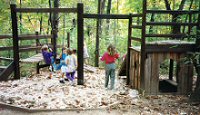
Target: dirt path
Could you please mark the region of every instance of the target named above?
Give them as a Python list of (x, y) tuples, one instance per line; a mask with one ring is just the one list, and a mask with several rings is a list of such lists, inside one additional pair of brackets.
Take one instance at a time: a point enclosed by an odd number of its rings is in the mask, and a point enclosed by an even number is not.
[[(57, 115), (61, 115), (65, 114), (74, 115), (80, 114), (81, 115), (128, 115), (156, 115), (160, 114), (177, 115), (188, 115), (186, 114), (200, 115), (199, 104), (192, 104), (188, 103), (188, 97), (182, 96), (165, 95), (151, 96), (147, 96), (145, 97), (138, 94), (136, 90), (126, 87), (123, 79), (116, 79), (116, 90), (108, 90), (104, 88), (104, 71), (99, 70), (95, 73), (85, 73), (85, 86), (80, 86), (76, 85), (74, 86), (70, 86), (69, 82), (66, 81), (65, 84), (59, 84), (59, 74), (54, 74), (54, 79), (46, 79), (48, 74), (47, 72), (43, 72), (39, 75), (33, 76), (29, 78), (23, 78), (19, 80), (12, 81), (6, 82), (0, 82), (0, 101), (8, 104), (17, 106), (25, 108), (36, 109), (68, 109), (72, 108), (88, 109), (88, 108), (93, 110), (75, 111), (61, 111), (29, 113), (25, 112), (18, 111), (14, 111), (13, 109), (0, 108), (0, 115)], [(96, 108), (102, 108), (97, 110)]]

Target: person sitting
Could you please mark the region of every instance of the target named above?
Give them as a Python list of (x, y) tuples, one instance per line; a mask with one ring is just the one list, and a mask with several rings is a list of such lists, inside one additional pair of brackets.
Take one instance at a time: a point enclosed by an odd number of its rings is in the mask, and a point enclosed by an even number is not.
[(41, 49), (41, 50), (45, 63), (49, 65), (50, 66), (49, 70), (50, 68), (50, 74), (48, 78), (50, 78), (51, 80), (52, 76), (52, 74), (54, 67), (53, 69), (54, 63), (53, 54), (53, 50), (46, 45), (43, 45)]

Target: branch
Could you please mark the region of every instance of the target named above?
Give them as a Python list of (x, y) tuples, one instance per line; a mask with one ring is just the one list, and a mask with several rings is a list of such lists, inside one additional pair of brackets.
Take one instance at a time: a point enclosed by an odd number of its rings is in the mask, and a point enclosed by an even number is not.
[(168, 0), (164, 0), (165, 2), (166, 10), (171, 10), (170, 5)]
[(180, 6), (179, 4), (179, 9), (177, 10), (183, 10), (186, 0), (182, 0)]

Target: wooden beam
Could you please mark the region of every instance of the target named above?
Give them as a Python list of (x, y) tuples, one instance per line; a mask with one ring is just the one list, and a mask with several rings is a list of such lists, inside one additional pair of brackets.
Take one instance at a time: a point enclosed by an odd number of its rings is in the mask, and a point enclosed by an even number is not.
[(134, 37), (130, 37), (132, 41), (133, 40), (136, 41), (141, 42), (143, 40), (140, 38)]
[(70, 48), (70, 32), (68, 32), (67, 35), (67, 47)]
[(42, 39), (48, 39), (49, 37), (49, 39), (53, 36), (51, 35), (20, 35), (19, 38), (19, 40), (29, 40)]
[(140, 25), (132, 25), (131, 28), (136, 29), (142, 29), (142, 26)]
[(183, 14), (191, 14), (189, 13), (194, 14), (196, 14), (200, 11), (196, 10), (192, 10), (188, 11), (184, 10), (172, 10), (174, 11), (170, 10), (147, 10), (146, 13), (150, 13), (161, 14), (180, 14), (178, 15)]
[(85, 14), (84, 13), (83, 18), (87, 18), (100, 19), (129, 19), (129, 15), (117, 14)]
[(145, 85), (146, 87), (145, 82), (145, 68), (146, 54), (146, 50), (145, 52), (146, 46), (146, 39), (145, 41), (146, 37), (146, 15), (147, 11), (146, 13), (147, 7), (147, 0), (143, 0), (143, 9), (142, 24), (142, 35), (141, 50), (141, 62), (140, 69), (141, 75), (140, 73), (141, 79), (141, 84), (140, 82), (141, 86), (141, 89), (144, 90), (145, 90)]
[(197, 26), (198, 23), (186, 23), (172, 22), (146, 22), (146, 25), (157, 26), (172, 26), (176, 25), (185, 26)]
[[(19, 48), (20, 52), (24, 52), (36, 50), (40, 50), (41, 48), (41, 46), (34, 46), (29, 45), (25, 46), (20, 46)], [(14, 50), (13, 49), (13, 47), (11, 46), (7, 47), (0, 47), (0, 51)], [(62, 46), (61, 45), (57, 45), (57, 48), (61, 48)], [(52, 45), (47, 45), (50, 47), (52, 47)]]
[(126, 65), (126, 72), (127, 80), (126, 84), (129, 85), (130, 83), (130, 70), (129, 72), (130, 68), (130, 53), (131, 41), (132, 27), (131, 29), (132, 21), (132, 17), (130, 13), (129, 17), (128, 28), (128, 33), (127, 48), (127, 54), (126, 58), (127, 56)]
[(0, 39), (5, 39), (12, 38), (12, 35), (0, 35)]
[(17, 12), (28, 13), (48, 13), (52, 12), (63, 13), (76, 13), (77, 12), (77, 8), (17, 8), (16, 10)]
[[(50, 38), (53, 36), (51, 35), (38, 35), (36, 36), (35, 34), (31, 35), (33, 34), (27, 35), (29, 34), (25, 35), (20, 35), (18, 36), (20, 40), (30, 40), (36, 38), (41, 39), (45, 39)], [(14, 37), (11, 35), (0, 35), (0, 39), (8, 39)]]
[(20, 74), (19, 59), (19, 44), (18, 40), (19, 41), (18, 35), (18, 31), (17, 16), (16, 9), (16, 5), (12, 4), (10, 6), (11, 10), (12, 26), (13, 42), (13, 50), (14, 56), (13, 54), (14, 60), (14, 79), (20, 79)]
[(158, 37), (171, 38), (183, 38), (190, 37), (186, 34), (146, 34), (145, 37)]
[(77, 19), (78, 23), (78, 27), (77, 27), (78, 29), (77, 34), (78, 42), (77, 46), (78, 44), (78, 59), (77, 57), (78, 61), (78, 70), (77, 68), (78, 72), (78, 85), (83, 85), (84, 83), (84, 77), (83, 68), (83, 64), (84, 60), (83, 59), (83, 44), (84, 40), (83, 25), (83, 5), (82, 3), (78, 3), (77, 6), (78, 10)]
[(15, 64), (14, 61), (10, 63), (7, 68), (3, 70), (0, 74), (0, 81), (4, 81), (8, 80), (9, 77), (14, 70), (15, 66), (13, 65)]
[(147, 53), (157, 52), (158, 53), (171, 52), (180, 53), (190, 51), (194, 51), (192, 52), (196, 51), (195, 44), (166, 44), (162, 45), (158, 44), (147, 44), (146, 47), (146, 49), (145, 49)]

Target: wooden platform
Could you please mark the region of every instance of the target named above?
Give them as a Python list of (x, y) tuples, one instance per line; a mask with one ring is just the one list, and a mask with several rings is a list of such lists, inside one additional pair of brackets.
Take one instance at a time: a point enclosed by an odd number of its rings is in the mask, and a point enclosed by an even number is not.
[(96, 68), (92, 66), (84, 64), (84, 70), (88, 71), (93, 73), (96, 72)]
[[(177, 90), (176, 94), (179, 94), (184, 95), (190, 93), (192, 90), (192, 82), (193, 70), (193, 66), (191, 65), (187, 65), (181, 60), (185, 58), (187, 54), (185, 53), (188, 51), (182, 52), (155, 52), (147, 53), (146, 56), (144, 64), (145, 65), (144, 70), (144, 76), (141, 76), (141, 64), (141, 53), (140, 49), (136, 48), (130, 48), (130, 71), (129, 69), (130, 75), (130, 83), (129, 83), (131, 87), (145, 92), (145, 94), (153, 94), (151, 95), (164, 94), (160, 92), (159, 91), (159, 78), (160, 64), (165, 61), (163, 60), (171, 59), (177, 62), (176, 69), (177, 67), (176, 73), (175, 73), (177, 81), (174, 81), (178, 84), (177, 86)], [(165, 45), (167, 44), (158, 44), (162, 46)]]
[(20, 62), (27, 63), (36, 63), (40, 62), (44, 60), (42, 54), (40, 53), (37, 54), (31, 57), (25, 59), (21, 59)]

